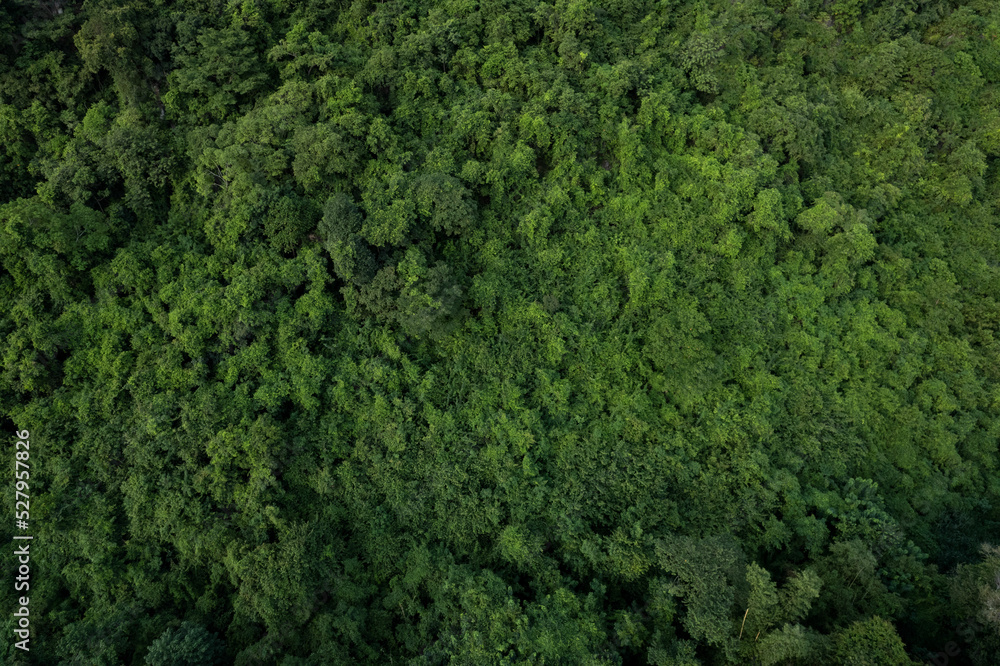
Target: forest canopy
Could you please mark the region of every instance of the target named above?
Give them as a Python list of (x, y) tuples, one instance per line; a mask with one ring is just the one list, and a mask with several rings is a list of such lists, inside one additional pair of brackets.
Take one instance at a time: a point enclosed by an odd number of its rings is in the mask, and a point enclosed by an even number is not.
[[(904, 666), (937, 663), (996, 666), (1000, 641), (1000, 6), (989, 0), (437, 0), (82, 0), (11, 0), (0, 5), (0, 416), (11, 453), (18, 430), (30, 430), (31, 593), (2, 586), (3, 636), (13, 637), (19, 596), (30, 594), (31, 652), (2, 643), (2, 663), (62, 665), (566, 664)], [(8, 476), (4, 506), (15, 507), (15, 480)], [(8, 552), (2, 562), (12, 582), (19, 563)], [(0, 534), (8, 543), (19, 530), (8, 520)]]

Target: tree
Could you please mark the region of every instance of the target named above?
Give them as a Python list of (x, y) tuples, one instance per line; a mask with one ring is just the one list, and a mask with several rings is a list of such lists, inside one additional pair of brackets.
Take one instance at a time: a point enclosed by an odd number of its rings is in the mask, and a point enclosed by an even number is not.
[(987, 664), (1000, 647), (1000, 548), (987, 544), (981, 544), (982, 561), (975, 564), (960, 564), (951, 578), (950, 591), (954, 609), (963, 622), (962, 638), (971, 643), (970, 653), (975, 664)]
[(879, 0), (744, 0), (516, 0), (262, 1), (10, 0), (0, 10), (0, 422), (33, 432), (7, 505), (28, 494), (41, 557), (32, 558), (31, 625), (46, 637), (31, 658), (53, 664), (227, 661), (239, 664), (642, 663), (669, 665), (896, 663), (941, 651), (959, 635), (966, 657), (985, 666), (995, 655), (996, 552), (975, 550), (998, 529), (1000, 410), (1000, 181), (997, 177), (1000, 13), (990, 0), (926, 0), (917, 11)]
[(179, 627), (166, 629), (160, 637), (150, 646), (144, 663), (150, 666), (214, 666), (222, 662), (225, 656), (225, 645), (216, 634), (208, 632), (203, 625), (193, 622), (185, 621)]
[(683, 600), (686, 610), (681, 622), (693, 640), (706, 642), (728, 658), (734, 653), (736, 645), (733, 627), (736, 596), (745, 597), (746, 585), (740, 574), (745, 556), (731, 538), (722, 535), (699, 540), (688, 537), (674, 537), (663, 540), (657, 547), (657, 555), (664, 570), (677, 576), (679, 582), (671, 592)]
[(834, 634), (831, 658), (831, 663), (840, 666), (911, 666), (915, 663), (908, 657), (903, 643), (890, 622), (878, 616), (874, 616), (868, 619), (857, 621)]

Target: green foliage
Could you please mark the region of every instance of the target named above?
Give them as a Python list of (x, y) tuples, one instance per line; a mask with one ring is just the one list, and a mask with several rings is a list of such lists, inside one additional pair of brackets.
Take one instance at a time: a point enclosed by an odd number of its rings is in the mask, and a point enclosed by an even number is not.
[(1000, 548), (984, 543), (981, 548), (982, 561), (975, 564), (960, 564), (950, 580), (950, 593), (956, 614), (967, 630), (962, 637), (971, 642), (970, 654), (975, 664), (987, 664), (1000, 647), (1000, 574)]
[(177, 628), (168, 628), (150, 647), (144, 663), (150, 666), (213, 666), (223, 659), (225, 650), (224, 645), (217, 636), (209, 632), (201, 625), (191, 622), (184, 622)]
[(768, 666), (791, 663), (796, 664), (818, 663), (825, 646), (822, 636), (817, 632), (809, 630), (798, 624), (794, 625), (785, 624), (780, 630), (776, 630), (763, 637), (756, 647), (756, 651), (761, 664)]
[(721, 648), (727, 653), (731, 651), (733, 638), (731, 634), (736, 595), (743, 592), (739, 575), (743, 558), (735, 543), (723, 537), (715, 537), (698, 541), (686, 538), (673, 538), (665, 540), (657, 549), (661, 565), (666, 572), (676, 575), (680, 584), (673, 593), (684, 600), (686, 609), (683, 625), (692, 638)]
[[(740, 629), (748, 638), (752, 635), (754, 644), (761, 634), (765, 632), (764, 647), (790, 640), (789, 644), (802, 645), (803, 654), (811, 654), (810, 641), (801, 637), (793, 640), (792, 635), (801, 636), (802, 626), (797, 624), (806, 617), (814, 600), (821, 595), (822, 580), (814, 571), (808, 570), (790, 577), (780, 592), (772, 581), (769, 573), (756, 564), (752, 563), (747, 566), (746, 580), (750, 587), (747, 608)], [(785, 648), (759, 647), (758, 652), (763, 655), (782, 652)], [(769, 631), (779, 625), (783, 625), (780, 630)]]
[(987, 0), (735, 2), (696, 0), (353, 2), (267, 0), (46, 3), (13, 0), (0, 7), (0, 414), (11, 429), (30, 429), (33, 544), (31, 606), (37, 664), (191, 663), (280, 664), (903, 664), (932, 655), (960, 635), (962, 653), (977, 666), (991, 664), (997, 645), (995, 537), (1000, 503), (1000, 224), (999, 11)]
[(873, 666), (877, 665), (894, 666), (909, 666), (914, 663), (906, 654), (903, 644), (891, 623), (880, 617), (874, 616), (864, 621), (857, 621), (834, 634), (832, 641), (831, 663), (844, 666)]

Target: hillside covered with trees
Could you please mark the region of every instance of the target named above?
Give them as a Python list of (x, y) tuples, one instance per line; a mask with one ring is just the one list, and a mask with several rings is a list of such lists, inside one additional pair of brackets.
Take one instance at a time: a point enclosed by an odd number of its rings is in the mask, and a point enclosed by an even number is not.
[[(31, 431), (31, 652), (14, 647), (17, 558), (4, 555), (2, 663), (59, 666), (455, 664), (916, 666), (934, 659), (971, 666), (1000, 664), (1000, 4), (990, 0), (197, 0), (7, 0), (0, 7), (0, 413), (11, 467), (17, 429)], [(14, 474), (1, 487), (9, 516), (14, 513)], [(21, 532), (7, 519), (0, 528), (5, 544)]]

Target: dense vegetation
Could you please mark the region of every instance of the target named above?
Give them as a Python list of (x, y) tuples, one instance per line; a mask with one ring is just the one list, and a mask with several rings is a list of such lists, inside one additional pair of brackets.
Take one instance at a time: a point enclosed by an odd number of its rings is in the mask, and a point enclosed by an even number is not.
[[(12, 452), (15, 428), (32, 431), (32, 652), (13, 647), (14, 587), (3, 585), (4, 664), (403, 664), (904, 665), (951, 653), (948, 664), (993, 665), (1000, 651), (1000, 8), (993, 0), (563, 0), (553, 2), (448, 0), (214, 0), (12, 0), (0, 5), (0, 374), (0, 419)], [(14, 508), (14, 482), (7, 477), (4, 505)]]

